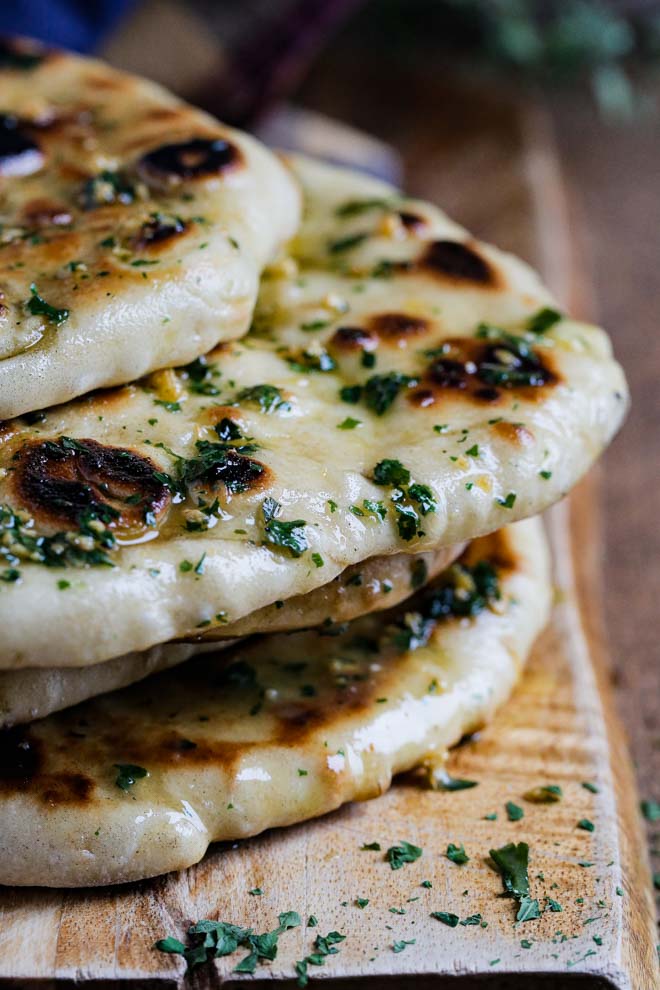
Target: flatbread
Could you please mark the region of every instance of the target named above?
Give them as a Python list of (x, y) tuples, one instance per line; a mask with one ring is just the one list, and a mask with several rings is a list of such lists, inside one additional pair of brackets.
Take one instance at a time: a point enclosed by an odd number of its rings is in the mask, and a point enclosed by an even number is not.
[(42, 408), (104, 386), (120, 384), (172, 363), (188, 363), (221, 341), (242, 335), (249, 326), (261, 269), (283, 240), (293, 234), (299, 217), (299, 193), (280, 162), (254, 139), (221, 124), (148, 81), (112, 69), (100, 62), (61, 52), (0, 42), (0, 420)]
[(169, 643), (86, 667), (41, 668), (0, 671), (0, 729), (30, 721), (79, 703), (91, 697), (127, 686), (156, 672), (173, 667), (200, 653), (211, 651), (255, 632), (281, 632), (321, 626), (326, 633), (337, 633), (344, 623), (359, 616), (395, 606), (438, 575), (465, 549), (460, 545), (422, 554), (400, 554), (372, 559), (349, 568), (330, 583), (307, 594), (276, 603), (225, 626), (218, 626), (206, 633), (201, 629), (190, 643)]
[[(378, 796), (390, 785), (392, 775), (425, 763), (437, 764), (449, 746), (486, 723), (511, 691), (533, 641), (546, 620), (551, 596), (547, 549), (540, 520), (529, 520), (472, 544), (445, 584), (423, 590), (413, 601), (390, 612), (357, 619), (341, 637), (329, 637), (315, 631), (256, 639), (232, 651), (232, 665), (208, 655), (126, 689), (3, 735), (0, 780), (0, 884), (82, 886), (135, 880), (187, 867), (201, 859), (211, 841), (238, 839), (324, 814), (346, 802)], [(457, 618), (456, 611), (478, 613), (472, 617)]]
[(243, 341), (223, 345), (198, 366), (172, 375), (181, 396), (173, 402), (148, 381), (49, 410), (41, 423), (7, 422), (0, 443), (0, 530), (0, 554), (7, 563), (0, 589), (0, 668), (85, 666), (234, 621), (276, 601), (307, 593), (367, 557), (454, 545), (541, 511), (566, 493), (597, 457), (621, 423), (627, 400), (626, 383), (603, 330), (553, 314), (546, 289), (523, 263), (475, 241), (430, 205), (399, 199), (390, 187), (363, 176), (300, 160), (294, 166), (306, 192), (306, 217), (291, 255), (265, 277), (253, 330)]

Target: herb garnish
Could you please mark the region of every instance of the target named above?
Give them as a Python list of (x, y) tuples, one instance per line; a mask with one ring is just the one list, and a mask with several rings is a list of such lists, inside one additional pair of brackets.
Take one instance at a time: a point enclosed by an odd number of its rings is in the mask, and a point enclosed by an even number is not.
[(447, 846), (446, 856), (449, 860), (458, 865), (463, 865), (468, 862), (470, 858), (466, 852), (463, 844), (458, 845), (451, 843)]
[(452, 778), (446, 773), (435, 778), (435, 787), (439, 790), (453, 792), (473, 788), (478, 786), (478, 782), (470, 780), (458, 778)]
[(430, 916), (435, 919), (440, 921), (450, 927), (455, 928), (459, 922), (459, 916), (452, 913), (441, 911), (431, 912)]
[(336, 254), (351, 250), (361, 244), (369, 237), (368, 233), (363, 232), (345, 236), (328, 243), (328, 252), (331, 254)]
[(244, 388), (236, 395), (236, 401), (240, 403), (256, 404), (262, 413), (271, 414), (279, 410), (285, 411), (289, 411), (291, 407), (289, 402), (283, 399), (281, 391), (278, 387), (265, 383)]
[(509, 821), (514, 822), (521, 820), (524, 816), (524, 809), (511, 801), (508, 801), (505, 806), (507, 816)]
[(251, 930), (221, 921), (202, 920), (188, 929), (189, 943), (188, 947), (175, 938), (169, 937), (157, 941), (154, 947), (160, 951), (184, 956), (189, 971), (218, 957), (230, 955), (240, 946), (249, 950), (247, 955), (237, 965), (233, 971), (239, 973), (254, 973), (259, 959), (271, 961), (275, 959), (277, 954), (279, 936), (288, 930), (299, 926), (301, 922), (299, 915), (295, 912), (286, 912), (278, 915), (279, 925), (275, 930), (258, 935)]
[(27, 301), (26, 306), (27, 310), (33, 315), (38, 316), (45, 316), (49, 323), (59, 326), (67, 320), (69, 316), (69, 310), (65, 308), (58, 309), (45, 301), (39, 294), (35, 282), (30, 285), (31, 298)]
[(562, 797), (562, 788), (558, 785), (543, 785), (531, 789), (523, 794), (523, 798), (527, 801), (539, 804), (556, 803), (560, 801)]
[(348, 218), (360, 215), (365, 212), (377, 209), (387, 209), (388, 205), (388, 201), (380, 198), (371, 198), (373, 199), (355, 200), (348, 200), (335, 209), (335, 216), (342, 218)]
[(397, 870), (403, 867), (405, 864), (414, 862), (421, 857), (423, 853), (422, 849), (406, 841), (401, 841), (400, 845), (390, 847), (386, 852), (385, 858), (390, 865), (392, 870)]
[(144, 768), (140, 766), (131, 764), (114, 764), (113, 766), (119, 771), (115, 781), (116, 786), (125, 791), (127, 791), (135, 784), (138, 779), (142, 779), (148, 776), (149, 772)]
[(277, 518), (283, 510), (281, 506), (274, 498), (266, 497), (262, 504), (262, 511), (264, 522), (264, 530), (267, 542), (284, 549), (288, 550), (294, 558), (300, 557), (309, 546), (304, 530), (307, 521), (299, 519), (287, 522), (282, 521)]
[(517, 844), (511, 843), (497, 849), (491, 849), (489, 853), (491, 858), (501, 875), (506, 894), (515, 898), (520, 901), (529, 893), (528, 865), (529, 861), (529, 847), (527, 843), (521, 842)]
[(545, 307), (537, 312), (528, 320), (526, 329), (531, 333), (540, 335), (544, 333), (562, 319), (562, 314), (556, 310), (548, 307)]
[(303, 988), (307, 985), (309, 980), (308, 973), (308, 965), (320, 966), (324, 965), (327, 956), (336, 954), (340, 951), (336, 946), (347, 938), (334, 930), (325, 936), (318, 935), (314, 942), (314, 951), (303, 959), (296, 962), (295, 969), (297, 976), (297, 986)]

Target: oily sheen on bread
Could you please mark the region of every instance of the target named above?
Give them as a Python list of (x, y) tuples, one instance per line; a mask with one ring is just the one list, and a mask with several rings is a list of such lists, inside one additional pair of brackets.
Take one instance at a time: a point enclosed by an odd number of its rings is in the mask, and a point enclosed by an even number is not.
[(535, 275), (522, 262), (476, 241), (431, 205), (404, 199), (390, 187), (358, 174), (298, 159), (292, 165), (306, 195), (305, 218), (290, 254), (265, 276), (252, 332), (183, 369), (47, 410), (40, 419), (7, 421), (0, 434), (0, 616), (0, 668), (83, 666), (226, 625), (275, 602), (308, 593), (366, 558), (397, 552), (418, 552), (459, 543), (541, 511), (569, 491), (617, 430), (627, 405), (626, 383), (603, 330), (561, 316)]
[(230, 643), (234, 639), (258, 633), (283, 632), (320, 626), (328, 636), (338, 633), (344, 623), (365, 614), (394, 607), (436, 577), (464, 550), (461, 545), (419, 554), (398, 554), (371, 559), (349, 568), (328, 584), (308, 593), (263, 608), (234, 622), (206, 631), (202, 630), (188, 643), (168, 643), (85, 667), (38, 668), (0, 671), (0, 729), (42, 717), (103, 693), (124, 687), (160, 670), (168, 669), (196, 655)]
[(2, 735), (0, 786), (0, 883), (25, 885), (82, 886), (135, 880), (186, 867), (201, 859), (211, 841), (241, 838), (324, 814), (346, 802), (374, 797), (388, 787), (393, 774), (441, 759), (446, 748), (488, 721), (513, 688), (533, 641), (547, 618), (551, 595), (547, 549), (539, 519), (522, 522), (472, 544), (461, 559), (434, 584), (397, 609), (356, 620), (338, 638), (313, 631), (261, 638), (237, 647), (228, 658), (201, 657), (131, 687)]
[(280, 162), (253, 138), (222, 125), (152, 83), (77, 55), (0, 40), (0, 420), (62, 402), (101, 386), (120, 384), (166, 365), (191, 361), (221, 341), (242, 335), (249, 325), (262, 266), (295, 228), (299, 214), (299, 193)]

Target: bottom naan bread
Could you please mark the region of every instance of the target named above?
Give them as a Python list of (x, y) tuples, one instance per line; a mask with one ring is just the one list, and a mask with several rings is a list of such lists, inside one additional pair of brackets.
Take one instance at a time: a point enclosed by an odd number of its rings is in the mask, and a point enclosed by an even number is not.
[(446, 748), (484, 724), (509, 695), (534, 639), (547, 619), (551, 598), (548, 553), (540, 520), (532, 518), (473, 542), (457, 564), (403, 606), (356, 620), (339, 636), (313, 631), (263, 637), (232, 648), (230, 667), (225, 657), (203, 656), (123, 691), (101, 697), (66, 712), (2, 734), (0, 769), (0, 883), (16, 885), (83, 886), (135, 880), (186, 867), (200, 860), (211, 841), (237, 839), (327, 813), (346, 802), (378, 796), (390, 785), (392, 775), (441, 758)]
[(208, 631), (202, 630), (188, 642), (166, 643), (141, 652), (132, 653), (88, 667), (34, 668), (0, 671), (0, 729), (41, 718), (101, 694), (128, 686), (154, 673), (173, 667), (197, 654), (220, 649), (234, 639), (265, 632), (272, 633), (322, 626), (327, 629), (360, 616), (398, 604), (439, 574), (460, 555), (463, 544), (423, 553), (374, 557), (348, 568), (328, 584), (306, 594), (267, 606), (232, 623)]

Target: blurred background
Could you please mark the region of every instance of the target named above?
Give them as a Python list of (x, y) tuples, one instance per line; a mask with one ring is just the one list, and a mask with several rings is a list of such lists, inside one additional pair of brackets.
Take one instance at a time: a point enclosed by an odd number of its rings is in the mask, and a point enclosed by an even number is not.
[(660, 664), (657, 617), (660, 588), (660, 334), (658, 330), (660, 247), (660, 3), (655, 0), (306, 0), (95, 0), (2, 0), (0, 32), (30, 35), (51, 43), (102, 55), (114, 64), (152, 77), (230, 122), (255, 130), (272, 143), (299, 147), (400, 180), (413, 192), (435, 200), (479, 235), (521, 254), (538, 266), (563, 303), (608, 327), (633, 389), (633, 410), (600, 469), (604, 540), (602, 567), (608, 644), (617, 699), (631, 741), (656, 869), (660, 871), (660, 805), (660, 753)]

